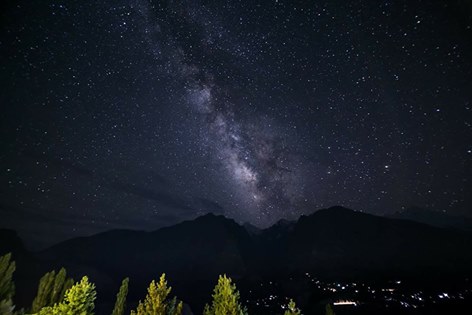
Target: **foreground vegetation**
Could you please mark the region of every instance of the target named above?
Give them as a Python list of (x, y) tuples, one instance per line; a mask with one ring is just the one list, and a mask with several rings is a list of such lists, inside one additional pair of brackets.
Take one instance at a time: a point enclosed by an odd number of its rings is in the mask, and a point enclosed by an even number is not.
[[(11, 253), (0, 257), (0, 315), (21, 315), (26, 314), (49, 315), (93, 315), (94, 311), (96, 295), (95, 285), (85, 276), (79, 281), (74, 284), (74, 280), (67, 277), (66, 269), (62, 268), (59, 272), (52, 271), (47, 273), (40, 279), (36, 296), (29, 309), (16, 310), (13, 301), (15, 286), (13, 280), (13, 275), (16, 267), (15, 263), (11, 258)], [(153, 280), (148, 287), (145, 299), (139, 303), (136, 309), (131, 311), (131, 315), (181, 315), (183, 311), (183, 302), (174, 297), (170, 297), (171, 288), (166, 281), (165, 274), (162, 274), (158, 282)], [(205, 305), (202, 315), (247, 315), (247, 309), (239, 302), (240, 296), (236, 286), (228, 276), (222, 274), (214, 288), (211, 303)], [(118, 291), (114, 308), (110, 314), (114, 315), (121, 315), (125, 313), (129, 279), (125, 277)], [(301, 311), (296, 306), (294, 301), (290, 300), (284, 315), (301, 315)], [(328, 314), (333, 314), (330, 308)]]

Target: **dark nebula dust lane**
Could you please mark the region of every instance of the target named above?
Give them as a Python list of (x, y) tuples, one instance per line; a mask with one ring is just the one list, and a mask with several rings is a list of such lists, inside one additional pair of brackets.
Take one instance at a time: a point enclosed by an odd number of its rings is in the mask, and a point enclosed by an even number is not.
[(293, 219), (320, 208), (339, 205), (375, 214), (391, 213), (412, 205), (457, 215), (472, 215), (470, 191), (472, 166), (472, 7), (465, 1), (261, 1), (134, 1), (38, 1), (7, 2), (2, 10), (0, 35), (1, 81), (1, 103), (0, 206), (1, 226), (15, 229), (38, 244), (115, 228), (153, 229), (212, 212), (265, 228), (282, 218)]

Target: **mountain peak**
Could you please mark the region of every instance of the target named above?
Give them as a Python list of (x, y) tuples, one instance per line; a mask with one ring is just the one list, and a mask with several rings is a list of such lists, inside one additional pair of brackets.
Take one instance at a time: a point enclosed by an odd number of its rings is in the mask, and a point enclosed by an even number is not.
[(359, 212), (342, 206), (336, 205), (337, 206), (333, 206), (326, 209), (325, 210), (333, 212), (342, 213), (350, 213)]
[(200, 222), (205, 221), (233, 221), (233, 222), (235, 221), (231, 219), (226, 217), (223, 215), (215, 214), (211, 212), (209, 212), (196, 218), (194, 221)]
[(351, 215), (360, 212), (341, 206), (333, 206), (331, 207), (317, 210), (311, 214), (310, 214), (305, 217), (318, 216), (342, 216)]
[(281, 219), (274, 224), (274, 226), (286, 226), (294, 223), (295, 222), (285, 219), (281, 218), (283, 219)]

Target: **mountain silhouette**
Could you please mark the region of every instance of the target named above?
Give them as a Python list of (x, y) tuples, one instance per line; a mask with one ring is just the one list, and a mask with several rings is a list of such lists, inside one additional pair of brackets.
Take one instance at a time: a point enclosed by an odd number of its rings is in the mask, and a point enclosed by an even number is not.
[(397, 212), (389, 216), (389, 218), (400, 219), (404, 219), (418, 222), (423, 223), (434, 226), (444, 228), (461, 229), (463, 230), (472, 231), (472, 219), (467, 217), (451, 215), (443, 212), (428, 210), (418, 207), (410, 207), (408, 208)]
[(465, 272), (471, 268), (472, 255), (467, 248), (472, 248), (472, 239), (470, 234), (459, 231), (445, 230), (412, 221), (390, 219), (353, 211), (340, 207), (333, 207), (328, 209), (321, 210), (309, 216), (302, 216), (295, 225), (292, 232), (287, 235), (287, 265), (290, 271), (301, 270), (309, 270), (317, 272), (325, 272), (336, 275), (341, 274), (392, 274), (399, 275), (410, 273), (427, 276), (443, 273)]
[(221, 273), (225, 272), (237, 275), (246, 273), (250, 238), (246, 230), (231, 219), (211, 214), (207, 214), (192, 221), (186, 221), (171, 227), (163, 228), (153, 232), (145, 232), (125, 230), (115, 230), (88, 237), (72, 239), (56, 245), (38, 254), (42, 259), (68, 266), (78, 264), (92, 266), (107, 273), (112, 272), (119, 275), (149, 279), (165, 272), (178, 278), (190, 276), (195, 279), (200, 277), (204, 279), (216, 277)]
[[(282, 221), (265, 230), (255, 231), (220, 215), (208, 214), (191, 221), (187, 221), (151, 232), (124, 230), (114, 230), (87, 237), (71, 239), (34, 254), (28, 271), (17, 268), (20, 275), (27, 273), (30, 281), (39, 278), (44, 272), (64, 266), (76, 280), (86, 274), (96, 283), (101, 295), (101, 301), (109, 308), (122, 278), (130, 277), (130, 301), (136, 301), (142, 297), (149, 282), (165, 272), (173, 285), (176, 294), (192, 305), (200, 306), (206, 301), (219, 274), (227, 274), (237, 281), (265, 278), (282, 278), (295, 273), (309, 272), (322, 277), (444, 277), (468, 275), (472, 272), (472, 234), (461, 230), (444, 229), (412, 221), (380, 217), (339, 207), (320, 210), (293, 222)], [(11, 242), (20, 248), (17, 238), (10, 232), (3, 232), (0, 244)], [(33, 293), (29, 292), (20, 294), (26, 302)], [(11, 251), (10, 247), (2, 246), (1, 251)]]

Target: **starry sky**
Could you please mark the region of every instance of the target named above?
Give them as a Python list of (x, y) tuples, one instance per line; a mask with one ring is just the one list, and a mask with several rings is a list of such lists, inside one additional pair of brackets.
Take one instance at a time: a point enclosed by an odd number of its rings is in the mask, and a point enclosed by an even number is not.
[(153, 229), (211, 212), (264, 228), (283, 218), (291, 220), (320, 208), (339, 205), (374, 214), (388, 214), (413, 205), (457, 215), (472, 215), (471, 179), (472, 175), (472, 6), (471, 1), (275, 1), (159, 1), (155, 0), (71, 1), (8, 1), (2, 4), (0, 36), (1, 83), (0, 226), (15, 229), (36, 247), (67, 238), (116, 228)]

